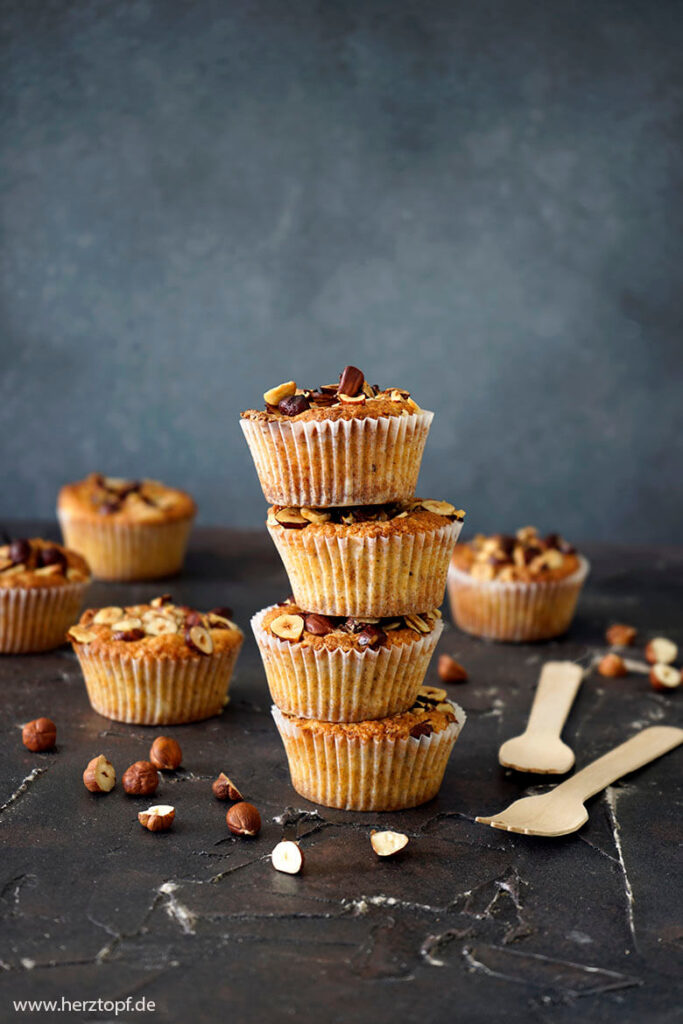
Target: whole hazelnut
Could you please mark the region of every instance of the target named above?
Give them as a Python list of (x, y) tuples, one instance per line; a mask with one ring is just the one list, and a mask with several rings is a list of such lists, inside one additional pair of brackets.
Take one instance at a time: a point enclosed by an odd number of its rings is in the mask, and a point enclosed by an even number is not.
[(41, 752), (53, 749), (56, 743), (56, 727), (53, 721), (46, 717), (42, 717), (24, 724), (22, 731), (22, 740), (24, 745), (30, 750), (34, 752)]
[(155, 792), (158, 786), (159, 778), (156, 768), (149, 761), (136, 761), (126, 770), (122, 778), (122, 785), (125, 792), (129, 795), (149, 795)]
[(261, 825), (261, 817), (256, 807), (249, 803), (243, 801), (233, 805), (227, 812), (226, 816), (226, 820), (229, 830), (234, 834), (240, 836), (253, 837), (260, 831)]
[(116, 777), (114, 766), (108, 760), (104, 755), (98, 755), (89, 762), (83, 774), (83, 781), (85, 786), (90, 792), (97, 793), (106, 793), (111, 791), (115, 785)]
[(631, 646), (634, 642), (637, 632), (636, 628), (627, 624), (615, 623), (607, 629), (605, 636), (607, 643), (611, 646), (620, 647)]
[(447, 654), (443, 654), (439, 656), (438, 665), (438, 674), (440, 679), (446, 683), (456, 683), (466, 681), (468, 677), (465, 668), (457, 662), (454, 658)]
[(182, 751), (177, 741), (169, 737), (159, 736), (154, 741), (150, 750), (150, 761), (157, 769), (166, 770), (175, 770), (182, 764)]
[(612, 677), (614, 678), (623, 676), (627, 674), (627, 668), (622, 658), (618, 655), (614, 653), (608, 653), (599, 662), (597, 668), (598, 673), (606, 677)]
[(220, 773), (216, 780), (212, 783), (212, 791), (214, 796), (219, 800), (242, 801), (243, 797), (239, 790), (225, 773)]

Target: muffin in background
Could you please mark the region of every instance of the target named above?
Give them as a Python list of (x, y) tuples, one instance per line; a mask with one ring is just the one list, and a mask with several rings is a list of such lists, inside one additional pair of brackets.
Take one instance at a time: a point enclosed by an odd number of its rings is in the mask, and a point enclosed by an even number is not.
[(448, 575), (448, 591), (453, 620), (461, 630), (481, 638), (513, 642), (526, 642), (549, 639), (564, 634), (571, 624), (581, 589), (589, 571), (589, 562), (557, 533), (541, 537), (534, 526), (526, 526), (517, 531), (516, 535), (496, 534), (491, 536), (477, 535), (472, 541), (458, 546), (453, 555)]
[(321, 507), (378, 504), (407, 499), (414, 495), (422, 457), (433, 414), (420, 408), (407, 390), (396, 388), (379, 389), (365, 380), (363, 372), (354, 366), (346, 366), (338, 383), (300, 389), (294, 381), (288, 381), (265, 392), (263, 410), (251, 409), (241, 413), (241, 426), (251, 452), (265, 497), (270, 504)]
[(78, 624), (69, 628), (68, 637), (79, 660), (92, 708), (103, 716), (119, 721), (144, 725), (181, 724), (200, 720), (219, 714), (227, 702), (228, 688), (244, 635), (224, 608), (202, 613), (186, 607), (174, 605), (167, 594), (153, 599), (150, 603), (124, 607), (113, 606), (85, 610)]
[(97, 579), (113, 581), (151, 580), (177, 574), (182, 567), (189, 535), (197, 507), (188, 493), (153, 480), (133, 481), (92, 473), (83, 480), (63, 486), (58, 496), (57, 513), (66, 545), (83, 554)]
[(46, 651), (61, 646), (65, 641), (65, 633), (80, 611), (85, 591), (91, 578), (87, 562), (81, 555), (57, 543), (39, 538), (26, 539), (22, 538), (0, 546), (0, 653), (29, 653)]

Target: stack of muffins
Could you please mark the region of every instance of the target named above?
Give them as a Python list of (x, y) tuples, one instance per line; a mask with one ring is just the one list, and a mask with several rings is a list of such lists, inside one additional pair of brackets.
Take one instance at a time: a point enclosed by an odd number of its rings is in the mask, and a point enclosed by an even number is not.
[(464, 722), (464, 712), (440, 690), (421, 686), (442, 629), (440, 606), (443, 599), (448, 564), (465, 515), (448, 502), (414, 498), (423, 451), (433, 414), (419, 408), (406, 390), (368, 385), (361, 370), (348, 365), (338, 383), (304, 391), (291, 381), (264, 393), (265, 410), (243, 412), (241, 422), (269, 508), (267, 526), (288, 573), (293, 597), (256, 614), (252, 621), (274, 704), (273, 715), (285, 747), (294, 788), (309, 800), (330, 806), (356, 810), (393, 810), (424, 803), (438, 792), (450, 753)]

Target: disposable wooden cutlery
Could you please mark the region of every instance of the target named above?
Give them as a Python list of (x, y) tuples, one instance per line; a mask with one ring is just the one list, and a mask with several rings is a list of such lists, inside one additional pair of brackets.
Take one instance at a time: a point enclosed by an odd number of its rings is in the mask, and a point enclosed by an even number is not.
[(588, 820), (588, 813), (583, 802), (614, 781), (663, 755), (683, 742), (683, 729), (667, 726), (653, 726), (643, 730), (564, 781), (549, 793), (520, 799), (498, 814), (490, 817), (478, 816), (475, 821), (497, 828), (524, 834), (551, 837), (564, 835), (576, 831)]
[(582, 680), (584, 670), (572, 661), (559, 662), (548, 662), (543, 667), (525, 732), (503, 743), (499, 751), (499, 764), (521, 771), (543, 773), (564, 773), (570, 770), (576, 759), (571, 748), (560, 739), (561, 732)]

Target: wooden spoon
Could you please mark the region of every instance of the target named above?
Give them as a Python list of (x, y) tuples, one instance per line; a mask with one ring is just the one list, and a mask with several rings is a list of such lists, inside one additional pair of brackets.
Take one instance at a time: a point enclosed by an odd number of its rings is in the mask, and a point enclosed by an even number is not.
[(499, 761), (501, 765), (525, 772), (548, 773), (566, 773), (574, 765), (575, 755), (571, 748), (560, 739), (560, 734), (583, 678), (583, 669), (572, 661), (559, 662), (548, 662), (543, 667), (525, 732), (503, 743), (499, 751)]
[(587, 766), (546, 794), (523, 798), (512, 803), (507, 809), (492, 817), (477, 817), (476, 821), (500, 829), (525, 834), (551, 837), (564, 835), (577, 830), (588, 820), (588, 814), (583, 802), (616, 780), (663, 755), (683, 742), (683, 729), (667, 726), (654, 726), (645, 729)]

